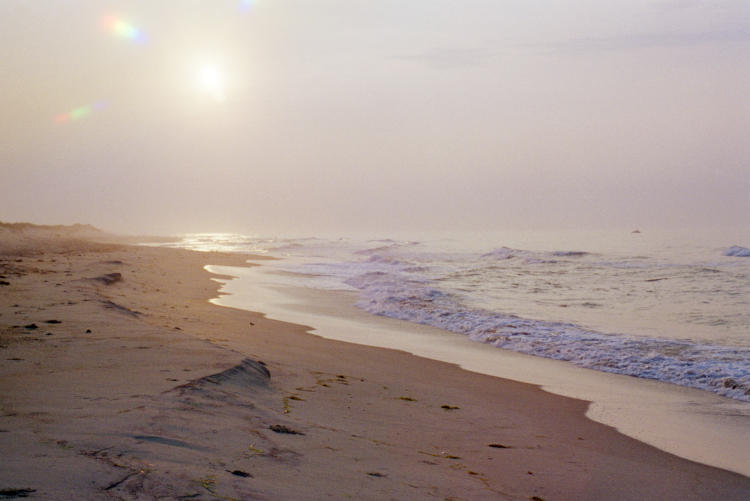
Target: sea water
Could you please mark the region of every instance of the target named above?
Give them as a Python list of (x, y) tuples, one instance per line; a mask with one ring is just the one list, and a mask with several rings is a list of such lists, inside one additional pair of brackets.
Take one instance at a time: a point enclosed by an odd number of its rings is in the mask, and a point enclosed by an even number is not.
[(267, 313), (270, 317), (312, 326), (315, 334), (334, 339), (408, 351), (421, 356), (454, 363), (473, 371), (540, 385), (547, 391), (591, 401), (586, 416), (614, 427), (628, 435), (684, 457), (750, 475), (750, 232), (745, 231), (675, 232), (566, 232), (523, 232), (439, 235), (271, 237), (222, 234), (189, 235), (175, 245), (200, 250), (248, 252), (280, 258), (260, 261), (261, 266), (247, 268), (207, 266), (208, 271), (236, 278), (217, 278), (225, 295), (213, 300), (216, 304)]
[(370, 313), (437, 327), (495, 347), (531, 355), (567, 361), (581, 367), (666, 382), (709, 391), (727, 397), (750, 402), (750, 249), (750, 235), (740, 232), (716, 237), (716, 232), (701, 235), (666, 232), (556, 232), (433, 236), (421, 239), (348, 237), (269, 238), (232, 235), (190, 235), (180, 245), (192, 248), (254, 252), (284, 258), (278, 261), (264, 262), (264, 266), (283, 273), (276, 274), (279, 284), (357, 292), (357, 306)]

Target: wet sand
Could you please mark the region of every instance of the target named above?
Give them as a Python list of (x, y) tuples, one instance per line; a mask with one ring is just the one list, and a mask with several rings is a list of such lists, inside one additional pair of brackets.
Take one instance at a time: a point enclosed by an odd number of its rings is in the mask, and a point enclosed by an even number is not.
[(248, 256), (98, 243), (43, 231), (27, 236), (2, 228), (0, 236), (0, 298), (0, 493), (46, 499), (482, 499), (748, 499), (750, 478), (684, 460), (627, 437), (585, 417), (587, 402), (548, 394), (535, 386), (468, 372), (450, 364), (424, 359), (402, 352), (322, 339), (309, 333), (307, 327), (268, 319), (261, 314), (212, 305), (219, 286), (203, 268), (206, 264), (243, 266)]

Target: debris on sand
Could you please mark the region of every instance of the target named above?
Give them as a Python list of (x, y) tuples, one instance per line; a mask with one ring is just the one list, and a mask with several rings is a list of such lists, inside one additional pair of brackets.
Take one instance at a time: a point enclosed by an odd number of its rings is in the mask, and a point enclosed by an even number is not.
[(104, 283), (105, 285), (109, 285), (123, 280), (121, 273), (117, 272), (107, 274), (103, 275), (91, 279), (97, 281)]
[(277, 425), (272, 425), (268, 428), (276, 433), (285, 434), (302, 435), (306, 435), (302, 432), (300, 432), (289, 428), (283, 425), (275, 424)]
[(24, 489), (0, 489), (0, 499), (21, 498), (29, 497), (29, 495), (37, 491), (34, 489), (28, 489), (22, 488)]
[(492, 448), (507, 449), (512, 447), (505, 445), (498, 443), (492, 443), (487, 445)]
[(235, 470), (229, 471), (231, 470), (225, 470), (227, 471), (233, 475), (245, 478), (251, 477), (252, 479), (253, 475), (244, 471), (240, 470)]

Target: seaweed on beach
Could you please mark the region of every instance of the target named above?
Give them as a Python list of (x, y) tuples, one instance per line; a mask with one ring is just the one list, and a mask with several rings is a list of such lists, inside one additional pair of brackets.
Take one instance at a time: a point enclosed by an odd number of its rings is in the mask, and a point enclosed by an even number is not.
[(492, 443), (487, 445), (492, 448), (504, 449), (508, 449), (512, 447), (503, 444), (497, 443)]
[(270, 425), (269, 428), (270, 430), (280, 434), (303, 435), (305, 435), (305, 433), (289, 428), (283, 425), (276, 424), (274, 425)]
[(37, 491), (35, 489), (21, 488), (10, 488), (6, 489), (0, 489), (0, 499), (24, 498)]

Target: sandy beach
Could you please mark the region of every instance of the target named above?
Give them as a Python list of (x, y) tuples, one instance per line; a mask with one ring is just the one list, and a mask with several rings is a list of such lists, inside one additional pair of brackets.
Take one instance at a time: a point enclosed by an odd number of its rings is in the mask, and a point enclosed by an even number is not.
[(264, 315), (210, 304), (219, 289), (205, 265), (245, 266), (249, 256), (129, 245), (82, 228), (41, 229), (0, 227), (0, 497), (48, 499), (240, 499), (277, 500), (359, 499), (547, 500), (748, 499), (750, 478), (679, 458), (625, 436), (584, 416), (588, 402), (548, 394), (535, 386), (464, 371), (454, 365), (421, 358), (402, 352), (321, 339), (304, 326), (267, 319)]

